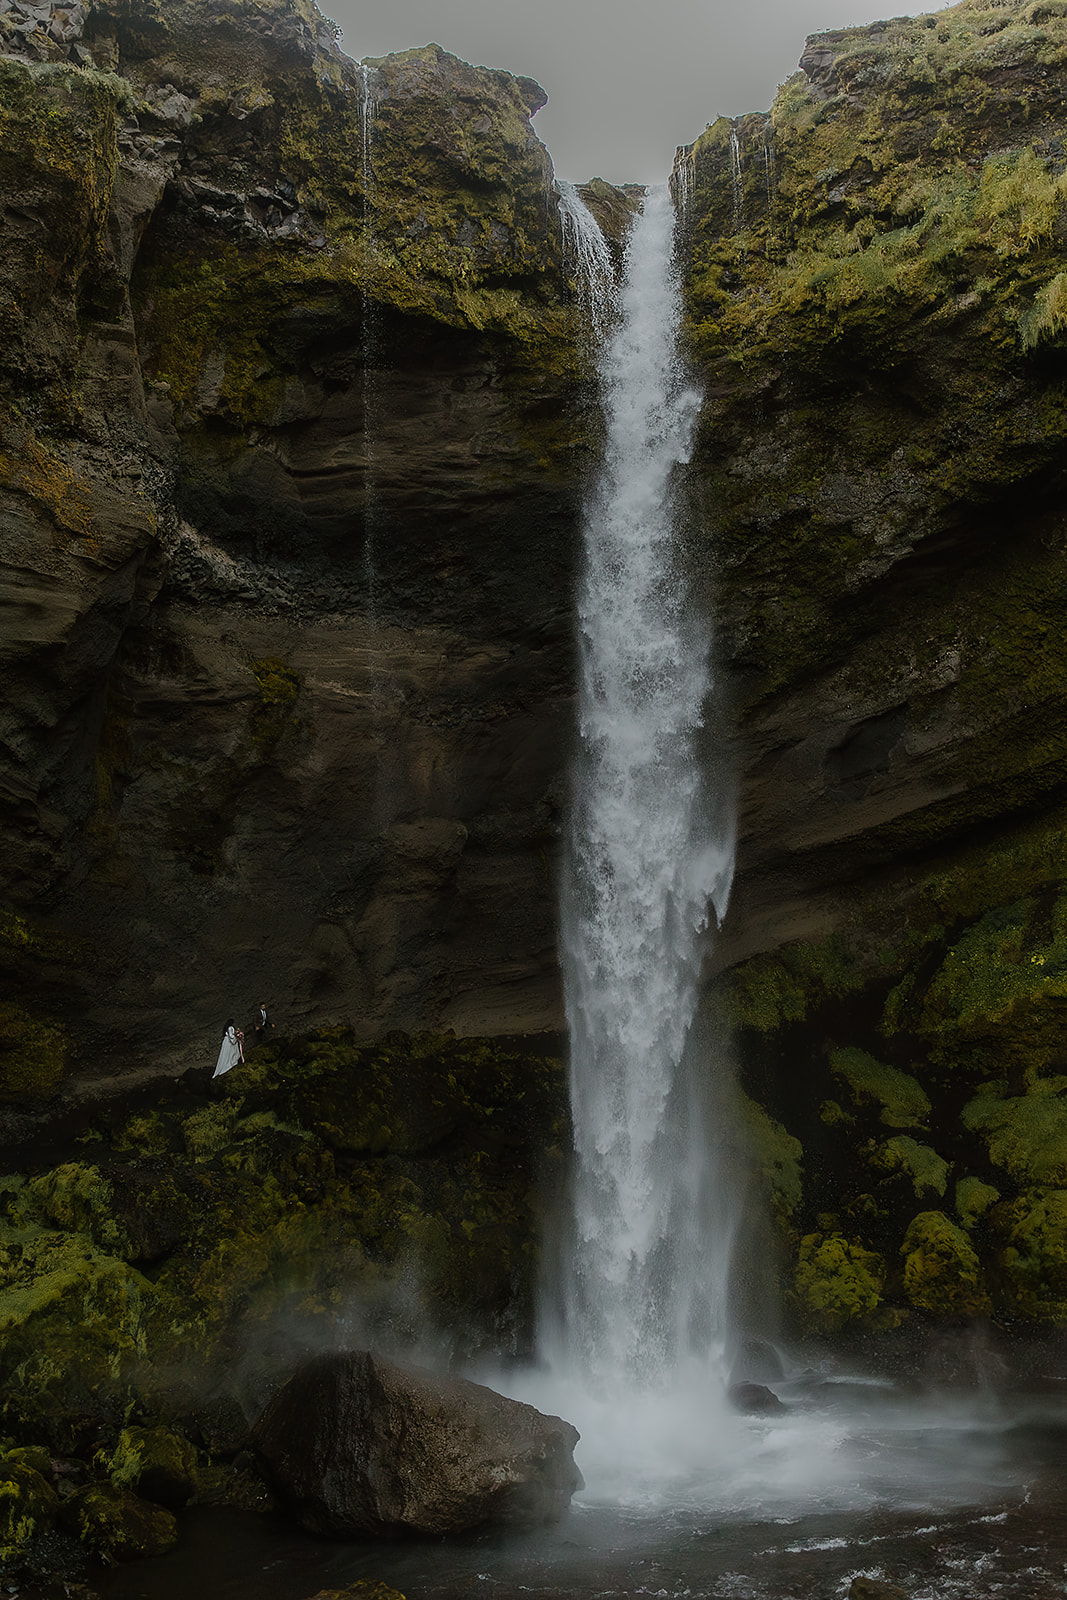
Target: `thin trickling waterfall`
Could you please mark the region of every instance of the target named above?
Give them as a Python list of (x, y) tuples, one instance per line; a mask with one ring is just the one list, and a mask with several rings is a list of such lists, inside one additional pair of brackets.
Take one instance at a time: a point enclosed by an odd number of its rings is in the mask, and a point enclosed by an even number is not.
[(715, 1256), (714, 1182), (696, 1076), (682, 1065), (694, 1015), (708, 920), (724, 910), (732, 872), (731, 838), (713, 836), (697, 748), (710, 689), (706, 628), (693, 613), (677, 542), (676, 475), (688, 457), (700, 398), (683, 378), (676, 347), (681, 298), (672, 265), (673, 208), (666, 186), (650, 192), (630, 235), (616, 328), (600, 349), (600, 379), (606, 426), (605, 458), (585, 515), (586, 560), (580, 595), (580, 728), (562, 919), (571, 1050), (575, 1156), (573, 1228), (562, 1272), (560, 1321), (548, 1337), (552, 1357), (602, 1390), (655, 1384), (693, 1350), (705, 1353), (721, 1338), (725, 1281)]
[(773, 124), (768, 120), (763, 129), (763, 149), (766, 189), (767, 209), (768, 250), (773, 251), (775, 242), (774, 231), (774, 198), (775, 180), (773, 139), (774, 135)]
[(375, 120), (378, 107), (379, 82), (377, 69), (366, 61), (359, 65), (360, 170), (362, 195), (362, 256), (360, 390), (362, 417), (362, 563), (367, 627), (366, 660), (366, 689), (375, 751), (368, 812), (373, 826), (382, 829), (392, 817), (395, 768), (395, 737), (390, 733), (391, 717), (389, 703), (395, 692), (384, 644), (382, 602), (385, 591), (380, 569), (383, 543), (382, 445), (384, 412), (381, 389), (383, 366), (383, 337), (380, 306), (374, 288), (379, 268), (376, 233), (376, 179), (374, 167)]
[(364, 61), (360, 66), (360, 96), (359, 100), (362, 207), (362, 271), (363, 283), (361, 295), (361, 396), (363, 420), (364, 481), (363, 558), (369, 610), (373, 616), (377, 608), (377, 576), (375, 538), (378, 510), (374, 453), (377, 429), (376, 406), (376, 371), (379, 365), (379, 328), (378, 307), (368, 287), (373, 271), (375, 258), (373, 140), (374, 119), (377, 106), (374, 68)]
[(743, 180), (739, 139), (736, 130), (731, 130), (729, 145), (731, 178), (733, 201), (733, 229), (736, 236), (740, 236), (743, 231)]
[(608, 326), (615, 300), (615, 268), (610, 250), (595, 220), (573, 183), (556, 179), (564, 261), (573, 268), (580, 294), (589, 314), (594, 337), (602, 338)]
[(369, 196), (372, 179), (372, 126), (377, 103), (374, 88), (374, 68), (367, 62), (361, 62), (359, 66), (360, 84), (361, 173), (363, 185), (364, 218), (366, 219), (369, 206)]
[(686, 221), (691, 206), (696, 180), (696, 163), (691, 146), (681, 146), (677, 149), (672, 182), (672, 187), (678, 216), (682, 223)]

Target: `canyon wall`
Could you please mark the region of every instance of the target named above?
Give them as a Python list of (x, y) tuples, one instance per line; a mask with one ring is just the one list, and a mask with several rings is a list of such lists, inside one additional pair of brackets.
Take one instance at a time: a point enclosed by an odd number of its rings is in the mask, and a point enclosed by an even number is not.
[(1067, 12), (1060, 4), (965, 4), (942, 13), (815, 36), (768, 114), (717, 122), (678, 156), (674, 180), (688, 241), (689, 332), (707, 394), (697, 468), (704, 517), (693, 533), (694, 561), (718, 596), (720, 655), (735, 694), (741, 798), (737, 887), (721, 949), (747, 1085), (778, 1123), (757, 1119), (763, 1161), (785, 1223), (793, 1309), (810, 1329), (887, 1328), (928, 1315), (1056, 1325), (1067, 1312), (1067, 1080), (1062, 1028), (1067, 998), (1067, 651), (1064, 647), (1067, 291)]
[(0, 755), (2, 1026), (10, 1096), (56, 1089), (61, 1079), (211, 1064), (226, 1016), (245, 1022), (262, 999), (287, 1030), (340, 1019), (369, 1037), (401, 1025), (487, 1034), (559, 1028), (554, 859), (569, 717), (574, 519), (590, 445), (574, 288), (564, 273), (550, 160), (529, 126), (544, 93), (531, 81), (461, 63), (433, 45), (360, 70), (308, 0), (8, 7), (0, 20), (5, 240), (0, 398), (5, 706)]
[[(286, 1033), (343, 1023), (358, 1041), (398, 1028), (507, 1036), (561, 1028), (554, 881), (573, 707), (572, 599), (579, 503), (598, 440), (581, 314), (562, 254), (550, 164), (529, 123), (543, 93), (527, 80), (461, 63), (434, 46), (357, 68), (308, 0), (115, 0), (31, 8), (11, 0), (0, 15), (5, 250), (0, 276), (0, 507), (4, 697), (0, 743), (0, 1058), (9, 1138), (26, 1106), (213, 1061), (223, 1021), (267, 999)], [(1066, 7), (1054, 0), (984, 7), (969, 1), (946, 12), (815, 37), (769, 113), (713, 123), (676, 163), (691, 356), (706, 397), (689, 483), (691, 569), (718, 621), (714, 647), (732, 709), (740, 806), (737, 886), (708, 991), (736, 1029), (751, 1135), (774, 1202), (795, 1324), (830, 1335), (956, 1317), (1053, 1328), (1067, 1315), (1067, 1071), (1060, 1038), (1067, 1002), (1064, 463), (1067, 304)], [(633, 197), (594, 183), (584, 192), (617, 239)]]

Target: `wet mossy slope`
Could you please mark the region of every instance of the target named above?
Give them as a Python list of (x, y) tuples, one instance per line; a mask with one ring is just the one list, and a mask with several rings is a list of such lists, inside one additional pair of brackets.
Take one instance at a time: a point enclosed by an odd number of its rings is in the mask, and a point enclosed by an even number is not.
[[(149, 1529), (111, 1557), (151, 1553), (162, 1536), (148, 1511), (189, 1502), (264, 1505), (268, 1496), (245, 1458), (250, 1423), (296, 1361), (319, 1349), (369, 1344), (426, 1361), (520, 1354), (530, 1340), (542, 1187), (558, 1185), (566, 1112), (561, 1063), (480, 1041), (394, 1034), (376, 1046), (359, 1047), (347, 1031), (336, 1029), (265, 1049), (226, 1076), (114, 1103), (49, 1136), (47, 1149), (14, 1151), (19, 1170), (0, 1180), (0, 1448), (0, 1471), (23, 1515), (0, 1527), (0, 1559), (32, 1559), (36, 1541), (56, 1525), (105, 1555), (119, 1509), (106, 1496), (136, 1493)], [(33, 1450), (46, 1483), (67, 1475), (51, 1498), (21, 1471)]]
[(802, 1152), (786, 1230), (796, 1322), (824, 1335), (993, 1319), (1004, 1329), (1053, 1328), (1067, 1317), (1067, 1053), (1064, 1048), (1067, 875), (1067, 519), (1067, 8), (1053, 0), (991, 6), (968, 0), (937, 14), (814, 36), (768, 115), (717, 122), (679, 156), (674, 182), (686, 223), (689, 341), (708, 386), (698, 468), (709, 541), (696, 550), (721, 607), (721, 646), (740, 708), (739, 890), (726, 933), (727, 986), (749, 1086)]

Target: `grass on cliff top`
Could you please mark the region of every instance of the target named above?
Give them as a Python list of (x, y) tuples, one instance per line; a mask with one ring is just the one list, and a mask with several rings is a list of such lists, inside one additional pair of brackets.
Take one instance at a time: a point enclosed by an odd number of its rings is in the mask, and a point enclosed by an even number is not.
[[(1067, 12), (1051, 4), (986, 8), (966, 3), (936, 15), (825, 36), (836, 57), (828, 93), (815, 88), (802, 72), (783, 86), (768, 119), (721, 120), (696, 142), (689, 158), (691, 213), (696, 218), (690, 284), (692, 332), (698, 350), (743, 362), (763, 350), (788, 348), (802, 361), (804, 344), (855, 347), (892, 365), (908, 348), (907, 321), (914, 316), (982, 317), (982, 335), (992, 350), (1030, 349), (1067, 327), (1067, 284), (1059, 280), (1064, 257), (1057, 241), (1067, 221), (1065, 157), (1052, 135), (1063, 131), (1064, 113), (1055, 85), (1067, 62)], [(738, 190), (730, 147), (736, 133), (742, 173)]]

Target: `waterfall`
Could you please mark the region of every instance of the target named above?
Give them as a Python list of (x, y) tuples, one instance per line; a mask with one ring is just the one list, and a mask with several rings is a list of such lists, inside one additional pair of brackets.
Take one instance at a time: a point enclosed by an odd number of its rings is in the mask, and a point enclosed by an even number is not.
[(610, 250), (594, 218), (573, 183), (556, 179), (564, 260), (573, 267), (579, 293), (589, 314), (594, 338), (603, 337), (611, 317), (615, 299), (615, 269)]
[(713, 827), (698, 752), (711, 685), (706, 627), (694, 613), (678, 545), (677, 468), (688, 459), (700, 397), (684, 379), (676, 347), (681, 297), (672, 262), (674, 210), (665, 185), (649, 192), (629, 237), (616, 326), (600, 348), (599, 372), (606, 428), (605, 460), (585, 513), (585, 569), (579, 599), (580, 651), (579, 734), (562, 918), (575, 1152), (573, 1224), (561, 1275), (559, 1321), (547, 1338), (552, 1358), (603, 1392), (660, 1384), (687, 1355), (708, 1356), (722, 1339), (726, 1282), (714, 1217), (715, 1186), (698, 1074), (687, 1071), (685, 1051), (695, 1013), (710, 910), (722, 917), (732, 876), (732, 829)]
[(679, 218), (683, 224), (688, 218), (696, 183), (696, 164), (692, 145), (677, 147), (674, 169), (671, 185)]
[(743, 180), (739, 140), (736, 130), (731, 130), (729, 145), (731, 177), (733, 200), (733, 230), (735, 235), (740, 236), (743, 231), (744, 220), (743, 213)]

